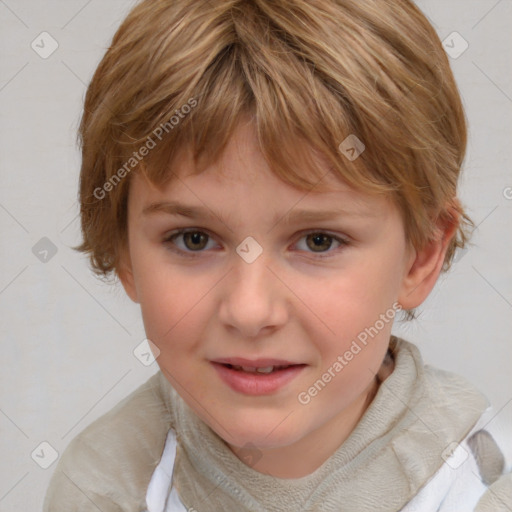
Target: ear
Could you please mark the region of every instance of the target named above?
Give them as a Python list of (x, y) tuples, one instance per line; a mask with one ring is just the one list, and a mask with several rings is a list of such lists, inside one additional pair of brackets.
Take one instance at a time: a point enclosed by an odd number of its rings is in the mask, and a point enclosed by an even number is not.
[(432, 290), (440, 274), (450, 242), (455, 234), (459, 224), (460, 214), (456, 208), (450, 206), (446, 216), (438, 221), (436, 232), (434, 238), (430, 241), (420, 250), (411, 249), (411, 255), (407, 264), (398, 301), (404, 309), (412, 309), (418, 307), (427, 297)]
[(121, 249), (121, 253), (120, 257), (119, 266), (117, 270), (117, 274), (122, 284), (124, 289), (133, 302), (137, 303), (139, 302), (136, 288), (135, 283), (130, 255), (129, 248), (125, 246)]

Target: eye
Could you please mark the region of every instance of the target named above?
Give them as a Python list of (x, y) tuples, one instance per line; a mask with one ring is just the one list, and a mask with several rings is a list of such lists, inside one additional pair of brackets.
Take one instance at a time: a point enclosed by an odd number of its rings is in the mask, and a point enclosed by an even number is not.
[[(196, 257), (206, 250), (214, 248), (216, 244), (212, 237), (208, 233), (203, 230), (192, 228), (187, 229), (180, 229), (168, 234), (164, 237), (163, 242), (170, 250), (179, 254), (191, 257)], [(348, 240), (339, 236), (320, 231), (315, 231), (304, 234), (296, 244), (299, 250), (309, 253), (314, 253), (316, 258), (324, 258), (332, 256), (335, 250), (348, 244)]]
[[(318, 254), (320, 258), (329, 256), (336, 251), (330, 250), (335, 244), (335, 249), (348, 244), (348, 240), (344, 239), (344, 238), (319, 231), (306, 233), (297, 244), (298, 248), (307, 252), (312, 252)], [(303, 239), (305, 242), (305, 247), (301, 242)], [(321, 254), (323, 253), (328, 253), (325, 255)]]
[(189, 253), (186, 255), (195, 256), (195, 254), (189, 254), (196, 252), (203, 252), (204, 249), (210, 249), (213, 247), (209, 243), (215, 244), (208, 233), (197, 229), (181, 229), (165, 236), (162, 242), (175, 252), (182, 253)]

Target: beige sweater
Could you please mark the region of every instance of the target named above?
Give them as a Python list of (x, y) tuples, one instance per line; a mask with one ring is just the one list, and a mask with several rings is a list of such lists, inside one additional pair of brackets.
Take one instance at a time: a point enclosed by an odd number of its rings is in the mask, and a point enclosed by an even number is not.
[[(153, 472), (160, 459), (169, 427), (176, 431), (178, 446), (173, 481), (185, 506), (200, 512), (218, 511), (229, 512), (258, 511), (397, 512), (410, 501), (443, 465), (442, 454), (450, 443), (466, 438), (487, 407), (486, 399), (462, 378), (424, 365), (416, 346), (392, 337), (391, 346), (395, 355), (395, 370), (381, 385), (373, 401), (352, 434), (323, 465), (310, 475), (297, 479), (281, 479), (259, 473), (239, 460), (219, 437), (191, 411), (160, 371), (105, 415), (95, 421), (73, 439), (63, 454), (54, 472), (44, 503), (44, 512), (121, 512), (141, 512), (146, 510), (145, 495)], [(509, 503), (512, 511), (512, 479), (495, 472), (487, 485), (493, 484), (475, 510), (479, 512), (498, 511), (497, 503)]]

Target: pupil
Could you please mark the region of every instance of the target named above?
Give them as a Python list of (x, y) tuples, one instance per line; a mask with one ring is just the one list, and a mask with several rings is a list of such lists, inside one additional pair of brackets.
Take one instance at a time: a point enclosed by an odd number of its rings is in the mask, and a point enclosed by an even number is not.
[[(200, 245), (200, 247), (191, 247), (194, 249), (203, 248), (205, 245), (205, 240), (206, 238), (202, 233), (198, 232), (189, 232), (184, 235), (185, 242), (190, 241), (192, 242), (192, 245), (196, 245), (194, 246)], [(187, 247), (189, 244), (186, 243)]]
[(309, 247), (319, 253), (318, 249), (322, 249), (324, 250), (329, 249), (330, 245), (331, 245), (330, 240), (331, 237), (321, 234), (314, 234), (309, 236), (314, 240), (313, 244), (315, 245)]

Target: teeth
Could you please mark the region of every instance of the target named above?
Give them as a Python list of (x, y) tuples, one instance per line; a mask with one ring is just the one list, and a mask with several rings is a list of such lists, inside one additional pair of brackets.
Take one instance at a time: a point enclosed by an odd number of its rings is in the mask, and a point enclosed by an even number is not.
[(273, 365), (268, 367), (262, 368), (258, 368), (255, 370), (259, 373), (269, 373), (273, 371), (274, 369)]
[(251, 373), (260, 373), (267, 374), (280, 369), (286, 368), (289, 366), (278, 366), (258, 367), (260, 368), (253, 367), (249, 367), (234, 365), (232, 365), (232, 368), (239, 371), (243, 371)]

